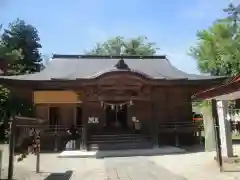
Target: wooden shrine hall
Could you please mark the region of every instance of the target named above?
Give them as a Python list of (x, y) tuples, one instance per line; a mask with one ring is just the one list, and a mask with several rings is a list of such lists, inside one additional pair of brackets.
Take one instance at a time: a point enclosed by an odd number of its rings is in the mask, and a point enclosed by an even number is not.
[[(13, 94), (26, 98), (35, 105), (35, 117), (48, 120), (42, 123), (50, 128), (66, 127), (75, 126), (81, 128), (81, 137), (82, 147), (86, 149), (99, 148), (102, 142), (101, 148), (110, 149), (119, 148), (117, 144), (125, 144), (124, 148), (140, 147), (149, 148), (163, 144), (168, 144), (172, 142), (177, 132), (180, 143), (188, 142), (193, 143), (193, 138), (197, 127), (186, 128), (184, 125), (192, 125), (192, 107), (191, 96), (195, 93), (223, 83), (226, 77), (215, 77), (202, 75), (188, 74), (179, 70), (173, 66), (165, 56), (103, 56), (81, 55), (60, 55), (56, 54), (45, 68), (40, 72), (33, 74), (29, 74), (14, 76), (0, 76), (0, 83), (11, 89)], [(41, 138), (41, 147), (46, 149), (52, 147), (51, 136), (46, 134), (46, 138)], [(64, 149), (64, 135), (59, 132), (57, 149)]]

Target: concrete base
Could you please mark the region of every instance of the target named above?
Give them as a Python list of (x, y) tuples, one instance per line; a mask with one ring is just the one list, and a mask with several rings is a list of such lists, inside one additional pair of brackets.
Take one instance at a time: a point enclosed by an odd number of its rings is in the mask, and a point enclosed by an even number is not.
[[(223, 163), (227, 163), (231, 164), (236, 163), (240, 163), (240, 156), (239, 158), (236, 154), (236, 156), (230, 157), (225, 157), (227, 156), (222, 157)], [(217, 160), (217, 158), (215, 155), (214, 160)]]
[(82, 150), (76, 151), (64, 151), (61, 153), (60, 153), (58, 157), (63, 158), (90, 158), (88, 157), (97, 158), (114, 157), (118, 157), (137, 156), (145, 156), (162, 155), (179, 153), (183, 153), (187, 152), (183, 149), (176, 147), (169, 146), (165, 146), (165, 147), (149, 149), (136, 149), (122, 150), (100, 151), (102, 150), (96, 151), (80, 151)]

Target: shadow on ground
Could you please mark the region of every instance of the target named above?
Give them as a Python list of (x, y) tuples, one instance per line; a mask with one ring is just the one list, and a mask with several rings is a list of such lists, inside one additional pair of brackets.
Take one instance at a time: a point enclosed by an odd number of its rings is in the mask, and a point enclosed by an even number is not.
[(192, 153), (205, 152), (205, 147), (203, 143), (202, 145), (198, 145), (186, 146), (181, 147), (181, 148), (186, 150), (185, 154), (186, 153), (189, 153), (187, 154)]
[(234, 139), (232, 140), (233, 144), (240, 144), (240, 139)]
[(72, 171), (67, 171), (63, 173), (52, 173), (43, 180), (69, 180), (71, 177), (73, 173)]

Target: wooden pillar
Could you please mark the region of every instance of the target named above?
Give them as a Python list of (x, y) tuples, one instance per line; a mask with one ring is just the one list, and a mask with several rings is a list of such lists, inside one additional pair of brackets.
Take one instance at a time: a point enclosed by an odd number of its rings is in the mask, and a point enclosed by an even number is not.
[(198, 134), (199, 144), (202, 145), (202, 137), (201, 128), (198, 129)]
[(58, 150), (58, 136), (59, 138), (58, 132), (58, 128), (56, 125), (54, 128), (54, 152), (57, 152)]
[(15, 143), (15, 137), (16, 121), (15, 116), (13, 113), (12, 116), (10, 120), (11, 120), (10, 123), (10, 133), (9, 148), (9, 158), (8, 173), (8, 180), (12, 180), (13, 179), (14, 163), (14, 159)]
[(81, 146), (82, 148), (80, 149), (87, 150), (88, 150), (87, 144), (88, 142), (87, 143), (88, 137), (88, 121), (87, 108), (87, 104), (84, 100), (82, 103), (82, 116), (83, 120), (81, 138), (82, 136), (81, 140), (82, 138)]
[(86, 102), (88, 91), (87, 93), (87, 89), (83, 89), (85, 88), (81, 89), (81, 91), (79, 91), (79, 89), (75, 92), (78, 94), (78, 98), (79, 102), (82, 102), (81, 106), (82, 110), (82, 122), (81, 133), (80, 137), (81, 135), (80, 149), (84, 150), (88, 150), (87, 144), (88, 132), (88, 122), (87, 105), (87, 100)]
[(128, 116), (127, 119), (127, 126), (131, 128), (131, 130), (135, 129), (133, 127), (132, 116), (133, 118), (133, 111), (132, 113), (133, 109), (133, 105), (135, 104), (128, 106), (127, 107)]
[(151, 124), (152, 122), (151, 128), (151, 132), (153, 133), (151, 133), (153, 138), (154, 148), (158, 148), (159, 146), (158, 138), (159, 134), (158, 135), (159, 130), (159, 126), (155, 115), (156, 107), (154, 103), (154, 102), (151, 103), (152, 115), (152, 119)]
[(40, 143), (41, 145), (40, 140), (40, 129), (35, 129), (36, 134), (34, 134), (34, 139), (36, 144), (33, 144), (33, 148), (37, 148), (35, 150), (36, 155), (35, 153), (36, 157), (36, 173), (40, 173)]
[(178, 126), (179, 125), (174, 125), (174, 129), (175, 141), (175, 146), (178, 147), (180, 146), (179, 139)]

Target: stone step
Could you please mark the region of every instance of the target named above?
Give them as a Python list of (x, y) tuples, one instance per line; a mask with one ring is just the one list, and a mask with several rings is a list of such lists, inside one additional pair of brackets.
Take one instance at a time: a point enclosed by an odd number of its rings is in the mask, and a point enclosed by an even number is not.
[(100, 133), (95, 133), (91, 135), (88, 142), (88, 146), (90, 150), (106, 150), (133, 149), (143, 149), (152, 148), (153, 146), (152, 138), (148, 136), (142, 134), (128, 133), (127, 132), (121, 133), (111, 132), (113, 133), (107, 132), (101, 132), (103, 133), (98, 132)]
[(142, 134), (127, 133), (121, 134), (107, 134), (101, 133), (103, 134), (97, 134), (95, 133), (90, 136), (97, 137), (113, 137), (120, 136), (124, 137), (137, 136), (142, 136)]
[(144, 141), (146, 142), (121, 142), (123, 143), (119, 142), (110, 144), (111, 143), (89, 143), (90, 146), (98, 146), (102, 145), (103, 146), (107, 145), (111, 146), (120, 145), (118, 146), (124, 145), (122, 146), (129, 145), (150, 145), (154, 143), (152, 142), (148, 141), (150, 142)]
[(145, 149), (152, 148), (153, 146), (153, 144), (149, 142), (145, 142), (143, 143), (117, 143), (111, 144), (107, 143), (99, 144), (90, 144), (89, 147), (90, 150), (118, 150), (123, 149), (121, 150), (126, 149), (124, 150), (129, 149)]
[(90, 140), (125, 140), (129, 139), (130, 140), (140, 139), (144, 140), (151, 139), (150, 137), (144, 136), (92, 136), (91, 135)]
[(107, 131), (95, 131), (94, 134), (99, 135), (106, 134), (104, 135), (118, 134), (137, 134), (133, 131), (109, 131), (105, 130)]
[(107, 139), (109, 140), (104, 139), (100, 139), (96, 140), (90, 139), (89, 141), (90, 145), (92, 143), (123, 143), (128, 142), (126, 143), (130, 142), (128, 143), (134, 142), (132, 143), (137, 142), (137, 143), (146, 142), (151, 142), (151, 139), (142, 139), (138, 138), (136, 139)]
[(99, 134), (101, 133), (97, 134), (95, 133), (90, 136), (93, 138), (97, 138), (102, 137), (100, 138), (107, 137), (149, 137), (149, 136), (141, 134), (127, 133), (123, 133), (119, 134), (117, 133), (107, 134), (103, 133)]

